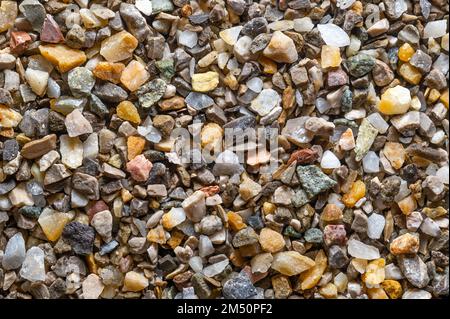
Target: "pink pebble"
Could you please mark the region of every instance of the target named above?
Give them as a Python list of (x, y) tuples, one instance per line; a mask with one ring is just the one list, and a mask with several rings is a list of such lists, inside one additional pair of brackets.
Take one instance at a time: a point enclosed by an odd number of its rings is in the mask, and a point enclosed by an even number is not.
[(150, 170), (151, 170), (153, 165), (150, 161), (146, 159), (144, 155), (140, 155), (136, 156), (133, 160), (129, 161), (126, 166), (127, 170), (131, 175), (134, 180), (140, 182), (144, 182), (148, 179)]

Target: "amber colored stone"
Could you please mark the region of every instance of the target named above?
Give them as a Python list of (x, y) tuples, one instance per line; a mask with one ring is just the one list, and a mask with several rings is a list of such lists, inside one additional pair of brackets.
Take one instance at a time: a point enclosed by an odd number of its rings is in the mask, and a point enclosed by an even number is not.
[(71, 216), (68, 213), (52, 212), (50, 213), (39, 217), (38, 222), (41, 228), (49, 241), (57, 241), (61, 235), (66, 224), (71, 220)]
[(405, 43), (399, 48), (398, 53), (399, 60), (405, 62), (409, 62), (409, 61), (414, 54), (415, 52), (414, 48), (408, 43)]
[(415, 85), (419, 84), (422, 77), (422, 75), (419, 70), (415, 67), (408, 63), (403, 63), (400, 67), (398, 71), (407, 82), (411, 84)]
[(129, 121), (136, 124), (140, 124), (141, 120), (140, 116), (137, 109), (133, 103), (129, 101), (123, 101), (117, 106), (116, 110), (118, 117), (126, 121)]
[(11, 52), (19, 54), (26, 50), (29, 44), (32, 40), (29, 34), (25, 32), (21, 31), (12, 31), (14, 32), (11, 32), (10, 44)]
[(335, 47), (327, 45), (323, 45), (322, 47), (321, 56), (321, 67), (325, 69), (328, 68), (337, 67), (341, 64), (342, 60), (340, 54), (340, 49), (337, 47)]
[(384, 280), (381, 284), (382, 287), (389, 297), (391, 299), (397, 299), (401, 297), (403, 293), (402, 287), (400, 283), (398, 281), (394, 280)]
[(120, 81), (121, 75), (126, 66), (122, 63), (100, 62), (96, 65), (96, 66), (93, 71), (94, 76), (98, 78), (103, 80), (112, 82), (112, 83), (116, 84), (120, 83)]
[(61, 73), (69, 72), (72, 69), (85, 63), (87, 58), (84, 52), (79, 50), (73, 49), (65, 45), (61, 44), (49, 44), (47, 45), (40, 45), (39, 48), (41, 54), (50, 62), (56, 66)]
[(410, 195), (398, 202), (398, 205), (400, 209), (404, 215), (409, 215), (417, 208), (417, 204), (415, 198), (411, 195)]
[(238, 214), (230, 211), (230, 212), (227, 213), (228, 221), (228, 223), (232, 230), (236, 232), (247, 227), (247, 226), (243, 221), (242, 217)]
[(89, 270), (90, 273), (97, 274), (98, 270), (98, 267), (95, 261), (94, 254), (90, 254), (86, 256), (85, 255), (85, 259), (88, 266)]
[(230, 255), (230, 260), (232, 264), (236, 267), (237, 267), (241, 268), (244, 264), (246, 261), (240, 253), (239, 250), (234, 250)]
[(428, 104), (434, 104), (439, 99), (440, 95), (441, 95), (439, 91), (435, 89), (431, 89), (428, 95), (427, 100)]
[(44, 42), (51, 43), (55, 44), (60, 43), (65, 41), (64, 37), (61, 31), (59, 26), (50, 14), (47, 14), (43, 24), (42, 30), (40, 34), (40, 40)]
[(406, 152), (402, 144), (401, 143), (391, 142), (386, 142), (385, 147), (384, 145), (383, 152), (384, 154), (391, 164), (394, 169), (400, 169), (403, 165), (404, 162), (406, 158)]
[(263, 56), (261, 56), (258, 60), (258, 61), (263, 67), (263, 72), (267, 74), (275, 74), (277, 71), (277, 65), (275, 62), (270, 59)]
[(136, 157), (137, 156), (141, 154), (144, 148), (146, 140), (143, 138), (138, 136), (129, 136), (127, 140), (128, 160), (130, 161)]
[(290, 109), (294, 106), (295, 100), (295, 91), (290, 85), (283, 90), (282, 101), (282, 107), (285, 109)]
[(121, 83), (130, 91), (135, 91), (149, 79), (150, 75), (145, 68), (143, 64), (137, 61), (133, 60), (127, 66), (123, 71), (120, 78)]
[(20, 123), (22, 119), (22, 115), (18, 112), (13, 109), (12, 109), (5, 105), (1, 104), (0, 105), (0, 127), (5, 128), (13, 128), (15, 127)]
[(183, 240), (185, 236), (181, 231), (175, 230), (171, 232), (171, 236), (167, 242), (167, 246), (168, 244), (170, 246), (172, 250), (179, 246)]
[(353, 208), (356, 203), (359, 200), (364, 197), (366, 192), (366, 188), (364, 182), (363, 182), (359, 180), (353, 183), (349, 192), (345, 194), (342, 198), (342, 202), (347, 206), (345, 207)]
[(265, 216), (266, 215), (273, 214), (275, 211), (277, 207), (275, 204), (268, 202), (264, 202), (262, 209), (262, 210)]
[(315, 258), (315, 265), (311, 268), (300, 275), (299, 278), (301, 282), (300, 286), (302, 290), (305, 290), (314, 288), (320, 280), (327, 267), (327, 257), (323, 250), (320, 250), (317, 254)]
[(193, 8), (189, 4), (185, 4), (181, 9), (181, 13), (183, 17), (187, 17), (191, 16), (193, 12)]
[(389, 299), (385, 291), (381, 288), (369, 288), (368, 287), (367, 292), (369, 299)]
[(107, 61), (112, 62), (118, 62), (126, 59), (131, 57), (138, 44), (138, 40), (132, 35), (126, 31), (121, 31), (106, 39), (102, 41), (100, 53)]
[(150, 230), (147, 235), (147, 240), (150, 242), (154, 242), (160, 244), (165, 244), (167, 240), (166, 237), (166, 233), (162, 225), (160, 225), (155, 228), (151, 229)]

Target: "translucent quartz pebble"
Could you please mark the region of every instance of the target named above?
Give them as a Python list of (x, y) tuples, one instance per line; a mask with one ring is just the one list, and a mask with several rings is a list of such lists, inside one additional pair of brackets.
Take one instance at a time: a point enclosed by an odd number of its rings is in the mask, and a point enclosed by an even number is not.
[(31, 247), (27, 252), (22, 267), (20, 271), (20, 276), (25, 279), (31, 281), (44, 281), (46, 276), (45, 272), (44, 257), (44, 251), (37, 247)]
[(367, 260), (371, 260), (380, 258), (380, 254), (378, 249), (376, 247), (368, 245), (365, 244), (360, 241), (354, 239), (350, 239), (348, 243), (348, 251), (349, 255), (353, 256), (353, 257)]
[(346, 32), (343, 30), (338, 26), (334, 24), (329, 23), (327, 24), (321, 24), (317, 25), (317, 27), (322, 37), (322, 38), (327, 45), (338, 47), (344, 47), (349, 45), (350, 43), (350, 39)]

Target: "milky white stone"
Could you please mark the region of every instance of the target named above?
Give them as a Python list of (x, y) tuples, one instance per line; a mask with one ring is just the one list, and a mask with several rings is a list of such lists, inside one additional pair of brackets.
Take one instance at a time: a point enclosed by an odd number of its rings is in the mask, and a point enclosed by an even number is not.
[(436, 173), (436, 177), (438, 177), (441, 181), (443, 183), (448, 185), (449, 183), (449, 166), (442, 166)]
[(369, 151), (364, 157), (362, 161), (363, 165), (364, 172), (369, 173), (377, 173), (380, 171), (379, 166), (380, 159), (376, 153), (372, 151)]
[(408, 196), (411, 192), (408, 186), (408, 184), (405, 180), (401, 180), (400, 187), (399, 191), (394, 198), (395, 201), (398, 202)]
[(103, 291), (105, 286), (103, 284), (100, 278), (100, 277), (95, 274), (89, 274), (83, 282), (82, 284), (83, 298), (86, 299), (98, 299), (98, 298)]
[(432, 297), (431, 293), (425, 290), (424, 290), (413, 288), (406, 290), (402, 296), (402, 299), (431, 299)]
[(332, 152), (328, 150), (323, 153), (323, 154), (320, 165), (321, 165), (322, 168), (327, 169), (332, 169), (340, 167), (341, 165), (340, 161), (333, 152)]
[(383, 134), (388, 131), (389, 125), (385, 120), (384, 120), (380, 114), (376, 112), (377, 113), (373, 113), (368, 116), (367, 119), (372, 126), (374, 126), (379, 132), (379, 133)]
[(99, 152), (98, 135), (97, 133), (93, 133), (88, 136), (88, 138), (84, 141), (83, 146), (83, 157), (86, 158), (95, 158), (97, 157)]
[(214, 253), (215, 250), (211, 241), (208, 236), (200, 235), (199, 240), (198, 249), (199, 247), (199, 253), (200, 257), (205, 257)]
[(152, 2), (149, 0), (136, 0), (135, 3), (136, 8), (144, 14), (144, 15), (149, 16), (152, 14)]
[(195, 257), (191, 257), (189, 261), (189, 265), (196, 273), (201, 272), (203, 268), (203, 264), (202, 259), (200, 256), (193, 256)]
[(26, 252), (25, 243), (22, 235), (19, 231), (18, 233), (11, 237), (6, 245), (2, 260), (2, 267), (6, 270), (16, 269), (20, 267), (25, 259)]
[(423, 33), (423, 38), (438, 38), (443, 36), (446, 34), (447, 24), (447, 20), (437, 20), (439, 21), (434, 21), (428, 22), (425, 26)]
[(385, 217), (379, 214), (373, 213), (368, 219), (368, 227), (367, 234), (369, 238), (374, 239), (379, 239), (384, 229), (385, 223)]
[(353, 256), (353, 257), (367, 260), (371, 260), (380, 258), (379, 250), (376, 247), (368, 245), (365, 244), (360, 241), (353, 239), (352, 239), (348, 241), (348, 251), (349, 255)]
[(262, 92), (261, 91), (263, 87), (263, 82), (260, 78), (256, 77), (253, 78), (249, 80), (248, 80), (246, 84), (249, 89), (256, 93)]
[(229, 260), (227, 259), (224, 260), (208, 266), (203, 269), (203, 274), (208, 277), (212, 277), (222, 273), (229, 264)]
[(336, 25), (331, 23), (327, 23), (329, 24), (318, 24), (317, 27), (322, 37), (322, 38), (326, 44), (331, 46), (340, 47), (348, 46), (350, 43), (350, 39), (346, 32)]
[(446, 136), (444, 131), (442, 130), (438, 130), (432, 137), (430, 141), (431, 143), (436, 144), (440, 144), (445, 140)]
[(196, 45), (198, 41), (198, 37), (196, 32), (194, 32), (186, 30), (181, 32), (180, 33), (178, 37), (178, 43), (181, 45), (186, 46), (190, 48), (192, 48)]
[(74, 169), (79, 167), (82, 165), (83, 155), (83, 145), (78, 137), (70, 137), (67, 135), (62, 135), (60, 138), (60, 151), (62, 158), (62, 163), (68, 167)]
[(27, 280), (32, 281), (44, 281), (46, 276), (45, 274), (44, 255), (44, 251), (37, 247), (32, 247), (27, 251), (26, 256), (21, 269), (19, 273), (21, 277)]
[(49, 76), (50, 75), (46, 72), (32, 69), (28, 68), (25, 73), (25, 77), (33, 92), (38, 95), (41, 96), (45, 93), (47, 87)]
[(88, 198), (79, 192), (73, 189), (72, 188), (71, 195), (71, 203), (72, 207), (84, 207), (88, 204), (89, 200)]
[(271, 89), (265, 89), (260, 92), (260, 94), (251, 102), (250, 109), (257, 113), (261, 116), (264, 116), (270, 113), (271, 110), (280, 104), (281, 100), (280, 96), (275, 90)]
[(297, 32), (307, 32), (311, 31), (314, 27), (314, 25), (312, 22), (311, 18), (307, 17), (305, 17), (303, 18), (296, 19), (292, 22), (294, 22), (294, 30)]
[(432, 237), (436, 237), (440, 235), (441, 232), (439, 227), (435, 221), (430, 218), (427, 217), (423, 222), (420, 227), (420, 230), (424, 233)]

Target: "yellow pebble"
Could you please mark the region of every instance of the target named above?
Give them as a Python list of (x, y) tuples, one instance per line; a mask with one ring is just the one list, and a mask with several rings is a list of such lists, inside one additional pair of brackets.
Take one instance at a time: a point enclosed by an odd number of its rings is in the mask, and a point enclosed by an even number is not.
[(408, 83), (416, 85), (419, 84), (422, 77), (422, 75), (419, 70), (415, 67), (408, 63), (405, 63), (400, 66), (399, 71), (399, 72), (402, 76)]
[(427, 98), (427, 102), (430, 104), (434, 104), (439, 98), (440, 97), (440, 93), (439, 91), (435, 89), (431, 89), (429, 93)]
[(275, 211), (277, 207), (272, 203), (268, 202), (264, 202), (262, 209), (262, 210), (265, 216), (266, 215), (273, 214)]
[(383, 93), (378, 108), (380, 112), (387, 115), (391, 115), (402, 114), (406, 113), (411, 105), (411, 96), (410, 92), (407, 88), (397, 85), (396, 87), (390, 88)]
[(364, 197), (366, 193), (366, 189), (365, 185), (362, 181), (358, 180), (353, 183), (349, 192), (349, 193), (344, 194), (343, 198), (342, 196), (342, 202), (347, 206), (345, 207), (353, 208), (357, 201)]
[(397, 299), (401, 297), (402, 295), (402, 287), (400, 283), (398, 281), (394, 280), (384, 280), (381, 285), (384, 290), (390, 298), (391, 299)]
[(404, 62), (408, 62), (414, 54), (415, 52), (414, 48), (408, 43), (404, 43), (399, 49), (398, 54), (399, 59)]
[(321, 58), (321, 65), (324, 69), (332, 67), (338, 67), (341, 63), (342, 60), (340, 55), (340, 51), (338, 47), (331, 46), (327, 45), (323, 45), (322, 47)]
[(219, 83), (219, 77), (218, 73), (212, 71), (208, 71), (210, 72), (194, 74), (192, 77), (192, 87), (193, 91), (202, 92), (207, 92), (211, 91), (215, 89)]
[(409, 215), (417, 208), (417, 204), (416, 201), (412, 195), (411, 195), (407, 197), (398, 202), (398, 205), (400, 209), (404, 215)]
[(247, 226), (243, 221), (242, 217), (238, 214), (230, 211), (230, 212), (227, 213), (228, 221), (228, 223), (232, 230), (236, 232), (247, 227)]
[(141, 154), (144, 148), (145, 144), (145, 139), (141, 137), (137, 136), (129, 136), (127, 140), (128, 158), (129, 162), (137, 156)]
[(275, 74), (277, 71), (277, 64), (273, 61), (263, 56), (261, 56), (258, 60), (258, 61), (263, 67), (263, 72), (267, 74)]
[(324, 297), (328, 299), (332, 299), (337, 297), (337, 288), (333, 283), (329, 283), (319, 289), (319, 293)]
[(141, 120), (140, 116), (137, 109), (133, 103), (129, 101), (123, 101), (116, 107), (117, 116), (122, 119), (136, 124), (140, 124)]
[(65, 45), (61, 44), (50, 44), (46, 45), (40, 45), (39, 48), (41, 55), (46, 59), (53, 64), (57, 66), (58, 70), (62, 73), (67, 72), (76, 67), (85, 63), (87, 58), (84, 52), (79, 50), (73, 49)]
[(385, 277), (385, 261), (382, 257), (378, 259), (374, 260), (369, 263), (366, 268), (366, 271), (361, 277), (365, 284), (369, 287), (373, 287), (379, 284), (384, 281)]

